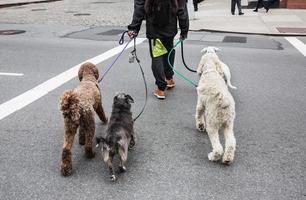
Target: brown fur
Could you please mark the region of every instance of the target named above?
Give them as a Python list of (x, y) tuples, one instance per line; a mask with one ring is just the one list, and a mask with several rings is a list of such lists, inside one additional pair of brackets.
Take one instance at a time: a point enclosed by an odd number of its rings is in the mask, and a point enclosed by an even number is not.
[(93, 158), (95, 155), (92, 148), (92, 140), (94, 136), (95, 132), (95, 111), (102, 122), (107, 123), (108, 119), (105, 115), (102, 105), (100, 90), (98, 84), (97, 80), (99, 76), (98, 70), (94, 64), (90, 63), (85, 63), (79, 68), (78, 76), (80, 81), (80, 85), (73, 90), (69, 90), (64, 92), (60, 99), (60, 108), (63, 114), (65, 127), (64, 140), (61, 164), (61, 174), (66, 177), (72, 173), (72, 168), (71, 149), (73, 144), (74, 138), (78, 128), (79, 128), (79, 145), (85, 145), (85, 155), (89, 158)]

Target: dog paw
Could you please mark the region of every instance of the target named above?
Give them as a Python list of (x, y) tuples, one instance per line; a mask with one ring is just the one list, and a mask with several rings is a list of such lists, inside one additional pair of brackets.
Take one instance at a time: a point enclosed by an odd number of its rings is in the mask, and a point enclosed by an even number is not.
[(201, 132), (204, 132), (205, 130), (205, 125), (202, 123), (198, 123), (200, 124), (196, 124), (197, 129)]
[(229, 165), (233, 162), (234, 158), (235, 157), (230, 154), (224, 154), (222, 161), (223, 164)]
[(121, 174), (122, 173), (126, 171), (126, 167), (124, 166), (119, 166), (119, 170)]
[(221, 159), (222, 154), (217, 152), (210, 152), (208, 155), (208, 159), (211, 161), (217, 161)]
[(63, 164), (61, 166), (60, 172), (61, 171), (62, 176), (66, 176), (64, 177), (69, 176), (72, 174), (72, 165), (66, 164), (67, 165)]
[(111, 181), (116, 181), (116, 176), (115, 175), (111, 175), (110, 178)]

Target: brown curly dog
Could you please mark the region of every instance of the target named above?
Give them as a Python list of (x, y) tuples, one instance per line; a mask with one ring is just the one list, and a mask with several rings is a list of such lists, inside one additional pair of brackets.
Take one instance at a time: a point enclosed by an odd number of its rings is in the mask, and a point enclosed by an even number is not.
[(78, 76), (80, 81), (80, 85), (73, 90), (69, 90), (64, 92), (60, 99), (60, 108), (63, 114), (65, 127), (64, 140), (62, 155), (61, 165), (60, 169), (63, 176), (71, 175), (72, 171), (72, 167), (71, 150), (73, 144), (74, 138), (78, 128), (79, 128), (79, 145), (85, 145), (85, 154), (87, 158), (92, 158), (96, 155), (93, 151), (92, 142), (95, 132), (95, 111), (102, 122), (107, 123), (108, 119), (105, 115), (102, 105), (101, 96), (99, 86), (97, 80), (99, 76), (98, 70), (94, 64), (90, 63), (84, 63), (80, 68), (78, 72)]

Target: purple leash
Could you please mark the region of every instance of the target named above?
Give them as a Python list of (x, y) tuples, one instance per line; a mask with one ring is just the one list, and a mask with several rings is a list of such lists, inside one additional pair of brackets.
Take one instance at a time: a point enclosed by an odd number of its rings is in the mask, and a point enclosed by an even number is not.
[[(101, 77), (101, 78), (98, 79), (98, 83), (100, 83), (106, 75), (114, 65), (116, 63), (119, 58), (123, 53), (129, 44), (129, 43), (134, 39), (136, 38), (131, 38), (127, 43), (120, 53), (118, 55), (108, 67), (107, 69)], [(127, 31), (123, 32), (123, 33), (120, 40), (119, 39), (119, 43), (121, 46), (124, 42), (124, 35), (129, 31)]]

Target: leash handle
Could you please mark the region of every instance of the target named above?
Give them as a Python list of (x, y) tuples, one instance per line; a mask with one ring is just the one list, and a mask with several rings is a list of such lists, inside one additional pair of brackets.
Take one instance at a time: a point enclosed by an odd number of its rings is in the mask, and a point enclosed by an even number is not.
[(127, 35), (128, 31), (124, 31), (121, 36), (120, 40), (119, 41), (119, 45), (122, 45), (124, 42), (124, 37), (126, 33)]

